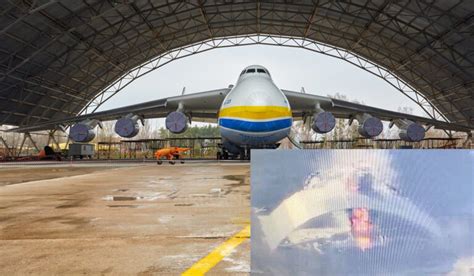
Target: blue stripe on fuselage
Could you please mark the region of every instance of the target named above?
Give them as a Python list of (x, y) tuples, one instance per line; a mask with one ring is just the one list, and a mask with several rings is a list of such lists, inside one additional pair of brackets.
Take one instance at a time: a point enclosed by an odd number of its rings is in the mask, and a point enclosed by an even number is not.
[(259, 122), (242, 120), (241, 119), (237, 119), (219, 118), (219, 125), (226, 128), (240, 131), (251, 132), (269, 132), (287, 128), (292, 126), (292, 118), (279, 119), (270, 121)]

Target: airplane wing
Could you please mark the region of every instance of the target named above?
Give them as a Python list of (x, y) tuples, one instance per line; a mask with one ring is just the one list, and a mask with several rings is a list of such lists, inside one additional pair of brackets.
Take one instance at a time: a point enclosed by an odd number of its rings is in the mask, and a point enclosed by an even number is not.
[(319, 102), (321, 108), (332, 113), (336, 118), (353, 118), (358, 114), (366, 113), (376, 117), (382, 120), (390, 121), (398, 119), (406, 119), (418, 123), (429, 125), (439, 129), (467, 132), (473, 131), (470, 127), (458, 124), (455, 124), (418, 116), (382, 109), (359, 104), (327, 97), (286, 90), (281, 91), (286, 95), (293, 112), (293, 117), (302, 119), (301, 118), (306, 115), (313, 115), (316, 110), (316, 106)]
[(55, 129), (62, 125), (63, 126), (86, 120), (94, 120), (105, 121), (118, 119), (129, 114), (137, 115), (143, 118), (159, 118), (166, 117), (169, 112), (177, 110), (179, 103), (183, 105), (185, 113), (189, 114), (193, 121), (210, 122), (216, 122), (218, 111), (224, 98), (232, 88), (224, 88), (215, 90), (208, 91), (166, 98), (128, 106), (82, 115), (39, 123), (29, 126), (23, 126), (8, 130), (8, 132), (28, 132)]

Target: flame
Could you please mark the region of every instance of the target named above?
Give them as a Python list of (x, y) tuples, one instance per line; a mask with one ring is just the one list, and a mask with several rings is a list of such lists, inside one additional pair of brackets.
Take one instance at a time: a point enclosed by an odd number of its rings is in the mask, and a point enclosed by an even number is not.
[(355, 240), (358, 247), (363, 251), (364, 251), (372, 246), (371, 231), (372, 233), (372, 224), (370, 220), (369, 212), (367, 208), (354, 208), (352, 212), (350, 220), (351, 222), (352, 234)]

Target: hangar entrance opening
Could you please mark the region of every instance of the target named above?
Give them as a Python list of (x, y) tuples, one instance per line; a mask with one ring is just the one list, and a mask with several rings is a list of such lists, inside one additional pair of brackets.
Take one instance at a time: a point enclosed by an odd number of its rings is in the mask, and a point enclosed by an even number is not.
[(120, 92), (134, 81), (176, 60), (184, 58), (201, 53), (216, 49), (256, 45), (269, 46), (274, 46), (303, 49), (312, 53), (321, 54), (339, 59), (357, 67), (373, 75), (382, 79), (409, 99), (418, 105), (424, 112), (425, 116), (436, 119), (446, 121), (446, 118), (425, 96), (389, 70), (365, 58), (344, 49), (325, 44), (305, 38), (288, 37), (271, 35), (247, 35), (245, 36), (227, 37), (207, 40), (175, 49), (158, 56), (130, 70), (99, 93), (81, 110), (80, 114), (86, 114), (94, 112), (103, 104)]
[(474, 57), (468, 53), (472, 42), (472, 18), (473, 7), (464, 1), (451, 1), (431, 2), (356, 1), (344, 3), (327, 1), (289, 3), (285, 2), (253, 2), (231, 3), (218, 1), (165, 3), (149, 0), (132, 1), (27, 1), (6, 3), (1, 9), (0, 35), (3, 42), (0, 48), (0, 98), (3, 102), (0, 117), (0, 125), (25, 126), (93, 111), (142, 73), (167, 63), (171, 60), (213, 48), (255, 44), (264, 44), (304, 48), (344, 59), (385, 79), (425, 108), (432, 117), (440, 116), (448, 121), (469, 126), (473, 126), (474, 104), (472, 89)]

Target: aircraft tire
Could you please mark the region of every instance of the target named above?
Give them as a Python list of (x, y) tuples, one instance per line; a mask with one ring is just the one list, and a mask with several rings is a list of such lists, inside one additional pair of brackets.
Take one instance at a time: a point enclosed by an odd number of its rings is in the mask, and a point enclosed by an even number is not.
[(158, 160), (157, 163), (158, 165), (162, 165), (160, 164), (164, 163), (160, 160)]

